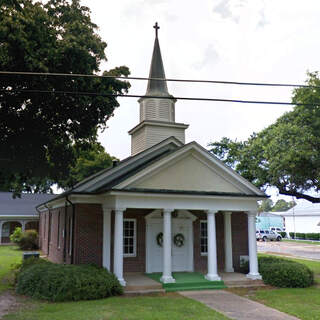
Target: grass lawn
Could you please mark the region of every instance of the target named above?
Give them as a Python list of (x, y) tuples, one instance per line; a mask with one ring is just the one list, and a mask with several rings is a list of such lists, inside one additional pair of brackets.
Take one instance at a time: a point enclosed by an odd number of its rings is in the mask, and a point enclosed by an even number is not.
[(9, 279), (11, 274), (10, 270), (12, 264), (19, 263), (22, 259), (22, 251), (18, 250), (18, 247), (14, 246), (0, 246), (0, 293), (10, 288), (10, 283)]
[(282, 239), (282, 241), (289, 242), (299, 243), (302, 244), (300, 243), (305, 244), (309, 244), (320, 245), (320, 241), (304, 240), (294, 240)]
[[(187, 298), (175, 293), (168, 293), (166, 294), (145, 296), (127, 297), (123, 296), (91, 301), (68, 302), (62, 303), (50, 303), (29, 299), (20, 298), (21, 302), (20, 308), (2, 318), (6, 320), (110, 320), (119, 320), (124, 319), (129, 320), (133, 319), (146, 320), (150, 319), (173, 320), (188, 319), (207, 320), (211, 319), (218, 320), (227, 320), (230, 319), (196, 301)], [(21, 262), (22, 253), (14, 246), (0, 246), (0, 292), (10, 288), (9, 283), (1, 281), (10, 276), (10, 264)]]
[(119, 320), (124, 319), (129, 320), (134, 319), (153, 320), (157, 319), (166, 320), (196, 319), (203, 320), (211, 319), (218, 320), (227, 320), (228, 318), (220, 314), (200, 303), (173, 293), (168, 293), (164, 295), (137, 297), (114, 297), (100, 300), (58, 303), (29, 302), (25, 308), (13, 314), (6, 315), (3, 320), (114, 320)]
[[(230, 291), (247, 297), (258, 302), (260, 302), (266, 305), (297, 317), (304, 320), (320, 320), (320, 262), (300, 259), (284, 258), (287, 259), (293, 260), (306, 265), (314, 272), (316, 280), (316, 284), (309, 288), (301, 288), (297, 289), (293, 288), (278, 288), (280, 289), (261, 288), (257, 290), (251, 290), (246, 288), (236, 289), (229, 289)], [(259, 256), (269, 256), (265, 254), (259, 254)]]

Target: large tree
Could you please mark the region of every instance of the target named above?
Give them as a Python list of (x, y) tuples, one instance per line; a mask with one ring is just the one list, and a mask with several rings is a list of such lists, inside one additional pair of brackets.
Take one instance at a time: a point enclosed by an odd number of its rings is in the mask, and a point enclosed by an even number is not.
[(103, 146), (99, 143), (94, 143), (90, 145), (85, 149), (83, 148), (77, 148), (75, 145), (74, 151), (76, 155), (76, 160), (74, 164), (70, 166), (69, 175), (59, 181), (58, 184), (59, 187), (65, 189), (73, 187), (77, 183), (90, 176), (104, 169), (110, 168), (113, 164), (113, 161), (119, 161), (114, 157), (110, 156), (105, 150)]
[[(113, 95), (125, 93), (129, 87), (128, 82), (108, 78), (13, 75), (0, 75), (0, 190), (27, 191), (47, 191), (51, 184), (63, 180), (76, 160), (75, 144), (78, 148), (95, 143), (98, 129), (105, 129), (107, 120), (113, 115), (114, 110), (119, 104)], [(0, 11), (0, 71), (7, 71), (80, 74), (94, 75), (100, 72), (100, 63), (106, 60), (105, 50), (107, 45), (97, 34), (97, 26), (91, 21), (89, 8), (80, 5), (79, 0), (50, 0), (45, 3), (28, 0), (2, 0)], [(122, 66), (108, 71), (103, 71), (104, 75), (128, 76), (129, 72), (127, 67)], [(47, 93), (42, 91), (97, 92), (102, 95), (90, 95)]]
[(320, 190), (320, 81), (318, 72), (309, 73), (306, 83), (310, 87), (301, 87), (294, 90), (292, 100), (296, 105), (293, 110), (284, 114), (276, 122), (260, 132), (252, 134), (248, 141), (234, 141), (225, 137), (221, 141), (209, 143), (210, 151), (232, 167), (244, 177), (259, 187), (265, 188), (269, 186), (276, 186), (281, 194), (308, 200), (314, 203), (320, 203), (320, 198), (316, 195)]

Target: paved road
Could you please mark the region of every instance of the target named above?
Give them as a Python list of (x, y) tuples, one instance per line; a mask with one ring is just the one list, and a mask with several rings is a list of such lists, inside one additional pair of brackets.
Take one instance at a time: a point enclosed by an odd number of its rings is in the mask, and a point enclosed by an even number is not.
[(192, 299), (196, 300), (205, 304), (209, 307), (217, 311), (222, 313), (228, 317), (232, 319), (241, 320), (298, 320), (298, 318), (289, 315), (251, 300), (245, 298), (223, 290), (209, 290), (207, 291), (186, 291), (178, 292), (182, 295)]
[(257, 241), (258, 252), (267, 252), (298, 257), (312, 259), (320, 260), (320, 245), (315, 245), (302, 243), (290, 242), (281, 241), (279, 242), (263, 242)]

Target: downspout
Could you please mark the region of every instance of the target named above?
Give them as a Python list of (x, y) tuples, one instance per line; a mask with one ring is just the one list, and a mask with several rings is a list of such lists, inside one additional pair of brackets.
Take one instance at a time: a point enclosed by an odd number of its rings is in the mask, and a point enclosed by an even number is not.
[[(74, 203), (71, 202), (68, 198), (68, 196), (66, 196), (66, 200), (72, 207), (72, 239), (71, 258), (71, 264), (74, 264), (74, 242), (75, 234), (74, 236), (75, 226), (75, 207)], [(69, 236), (70, 238), (70, 235)]]
[(44, 205), (48, 210), (48, 229), (47, 246), (47, 256), (49, 257), (50, 246), (51, 232), (51, 214), (50, 209), (45, 203)]
[(63, 262), (66, 263), (66, 255), (67, 257), (66, 248), (66, 240), (67, 226), (66, 228), (67, 224), (67, 202), (65, 202), (65, 207), (64, 218), (64, 222), (63, 239)]
[[(39, 207), (35, 207), (36, 211), (38, 212), (39, 218), (39, 223), (38, 227), (39, 225), (38, 232), (39, 230), (38, 237), (38, 245), (41, 250), (42, 248), (42, 241), (39, 239), (42, 239), (42, 234), (41, 236), (42, 231), (41, 224), (40, 225), (41, 211), (37, 208)], [(0, 239), (0, 244), (1, 242), (1, 237)]]

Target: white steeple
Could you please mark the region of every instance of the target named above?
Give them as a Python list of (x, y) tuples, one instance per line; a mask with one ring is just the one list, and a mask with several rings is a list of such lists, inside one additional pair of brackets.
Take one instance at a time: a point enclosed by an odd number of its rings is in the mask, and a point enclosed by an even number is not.
[(158, 143), (171, 136), (174, 136), (182, 142), (185, 143), (185, 134), (184, 132), (188, 125), (179, 123), (175, 123), (175, 104), (176, 100), (169, 94), (166, 81), (164, 80), (154, 80), (157, 79), (166, 79), (165, 75), (158, 38), (158, 29), (160, 28), (156, 22), (154, 27), (156, 31), (156, 35), (154, 45), (149, 75), (147, 90), (145, 96), (139, 99), (140, 107), (140, 123), (128, 132), (132, 137), (131, 147), (132, 155), (136, 154)]

